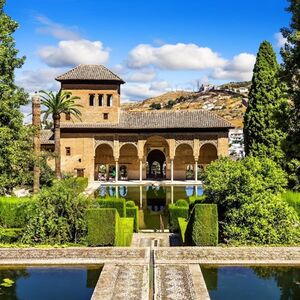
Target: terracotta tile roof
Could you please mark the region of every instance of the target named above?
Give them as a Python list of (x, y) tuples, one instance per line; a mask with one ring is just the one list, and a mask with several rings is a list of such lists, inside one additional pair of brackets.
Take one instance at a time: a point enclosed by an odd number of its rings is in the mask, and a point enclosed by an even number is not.
[(108, 80), (117, 81), (121, 83), (126, 83), (121, 78), (108, 69), (102, 65), (80, 65), (63, 74), (55, 78), (57, 81), (76, 80)]
[(204, 129), (215, 128), (234, 128), (233, 124), (211, 112), (202, 110), (194, 110), (192, 111), (184, 110), (178, 111), (166, 111), (160, 112), (156, 111), (146, 112), (129, 112), (121, 111), (120, 116), (120, 123), (89, 123), (85, 122), (81, 123), (65, 123), (61, 124), (61, 128), (100, 128), (123, 129), (157, 129), (172, 128), (176, 129), (183, 128)]
[(41, 130), (41, 144), (54, 144), (53, 134), (52, 130)]

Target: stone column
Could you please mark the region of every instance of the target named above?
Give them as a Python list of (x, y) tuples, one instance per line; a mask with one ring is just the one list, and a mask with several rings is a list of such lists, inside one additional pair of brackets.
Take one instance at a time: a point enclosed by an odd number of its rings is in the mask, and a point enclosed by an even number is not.
[(40, 186), (40, 171), (39, 162), (41, 147), (40, 133), (41, 129), (41, 122), (40, 118), (41, 114), (41, 102), (38, 96), (34, 95), (32, 98), (32, 123), (34, 127), (35, 131), (35, 133), (33, 139), (33, 149), (35, 157), (34, 167), (33, 172), (34, 177), (33, 182), (33, 193), (35, 194), (39, 192)]
[(119, 179), (119, 164), (117, 160), (115, 162), (116, 173), (115, 171), (115, 181), (117, 182)]
[(139, 161), (139, 179), (141, 183), (143, 179), (143, 162), (141, 158)]
[(169, 160), (171, 161), (171, 182), (173, 182), (174, 178), (174, 159)]
[(197, 184), (198, 178), (198, 160), (195, 159), (195, 168), (194, 172), (195, 176), (195, 181)]

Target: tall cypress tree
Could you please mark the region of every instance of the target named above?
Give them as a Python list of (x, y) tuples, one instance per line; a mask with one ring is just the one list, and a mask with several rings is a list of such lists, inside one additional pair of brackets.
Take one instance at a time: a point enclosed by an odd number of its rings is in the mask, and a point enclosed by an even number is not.
[(300, 190), (300, 0), (289, 0), (289, 6), (287, 9), (291, 14), (290, 28), (281, 28), (282, 35), (287, 39), (287, 42), (281, 50), (281, 54), (283, 59), (282, 70), (282, 77), (285, 81), (289, 89), (289, 95), (293, 102), (291, 117), (289, 118), (290, 122), (286, 147), (287, 161), (287, 170), (289, 174), (289, 187), (296, 190)]
[(287, 107), (287, 102), (283, 96), (283, 87), (280, 83), (279, 78), (279, 66), (276, 59), (276, 56), (270, 43), (264, 40), (260, 45), (256, 61), (254, 68), (251, 88), (249, 94), (249, 103), (244, 118), (244, 133), (245, 149), (246, 155), (261, 156), (265, 156), (270, 158), (279, 163), (282, 163), (284, 156), (283, 147), (283, 143), (286, 137), (286, 132), (285, 123), (282, 119), (282, 114), (286, 113)]
[(0, 0), (0, 146), (0, 194), (10, 192), (13, 187), (17, 185), (21, 185), (27, 183), (30, 179), (30, 163), (32, 159), (31, 154), (31, 141), (28, 128), (23, 125), (23, 116), (20, 110), (20, 106), (28, 103), (28, 97), (26, 93), (15, 85), (14, 80), (14, 72), (16, 68), (20, 68), (24, 62), (25, 57), (17, 58), (18, 51), (15, 47), (15, 42), (12, 35), (18, 27), (18, 24), (7, 15), (4, 11), (5, 0)]

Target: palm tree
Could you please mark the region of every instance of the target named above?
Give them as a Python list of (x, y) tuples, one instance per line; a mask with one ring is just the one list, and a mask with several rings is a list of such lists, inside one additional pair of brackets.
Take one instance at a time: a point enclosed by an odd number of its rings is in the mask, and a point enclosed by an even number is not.
[(72, 115), (80, 120), (81, 113), (78, 107), (83, 107), (80, 105), (75, 103), (75, 101), (81, 98), (77, 96), (72, 96), (71, 92), (61, 90), (57, 93), (50, 92), (40, 90), (41, 104), (47, 108), (41, 112), (45, 114), (43, 118), (45, 122), (51, 114), (52, 116), (54, 126), (55, 156), (55, 171), (57, 178), (61, 178), (61, 164), (60, 141), (60, 121), (62, 113), (66, 113)]

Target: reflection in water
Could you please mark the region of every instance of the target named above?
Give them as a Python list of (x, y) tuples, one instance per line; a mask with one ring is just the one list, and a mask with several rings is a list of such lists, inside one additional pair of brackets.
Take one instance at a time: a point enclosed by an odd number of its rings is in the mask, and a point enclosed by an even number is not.
[(202, 271), (211, 299), (241, 299), (245, 300), (260, 299), (273, 299), (292, 300), (300, 299), (300, 267), (217, 267), (201, 266)]
[(101, 272), (101, 268), (98, 266), (90, 266), (88, 267), (28, 267), (21, 269), (14, 268), (12, 267), (0, 268), (0, 281), (3, 282), (3, 279), (7, 278), (13, 280), (14, 282), (11, 287), (0, 286), (0, 300), (21, 300), (25, 299), (36, 300), (54, 300), (52, 299), (61, 300), (79, 300), (90, 299)]
[(202, 196), (203, 191), (201, 186), (163, 186), (159, 185), (139, 186), (101, 186), (94, 196), (103, 198), (108, 197), (119, 197), (124, 198), (127, 200), (133, 200), (139, 208), (140, 229), (159, 229), (161, 220), (164, 222), (164, 228), (168, 228), (168, 204), (174, 203), (179, 199), (187, 199), (191, 196)]

